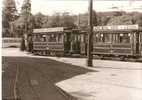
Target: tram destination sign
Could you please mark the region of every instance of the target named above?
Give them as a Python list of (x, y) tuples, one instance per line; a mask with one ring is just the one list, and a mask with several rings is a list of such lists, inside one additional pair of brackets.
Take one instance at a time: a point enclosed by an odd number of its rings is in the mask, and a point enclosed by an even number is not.
[(108, 30), (112, 31), (110, 30), (114, 31), (117, 30), (115, 31), (119, 30), (117, 31), (122, 30), (138, 30), (139, 28), (140, 27), (136, 24), (134, 25), (120, 25), (106, 26), (97, 26), (93, 27), (93, 30), (96, 31), (110, 31)]

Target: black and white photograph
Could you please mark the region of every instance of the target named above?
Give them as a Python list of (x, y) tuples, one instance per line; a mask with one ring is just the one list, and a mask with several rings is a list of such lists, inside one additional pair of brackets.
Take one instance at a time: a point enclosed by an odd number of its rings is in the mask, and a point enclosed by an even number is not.
[(142, 0), (1, 0), (1, 19), (2, 30), (1, 33), (1, 80), (1, 100), (142, 100)]

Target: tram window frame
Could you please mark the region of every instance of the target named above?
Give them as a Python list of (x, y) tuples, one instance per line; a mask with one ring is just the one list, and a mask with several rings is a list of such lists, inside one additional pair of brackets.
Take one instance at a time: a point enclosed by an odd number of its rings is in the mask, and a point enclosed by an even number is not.
[[(97, 43), (111, 43), (112, 42), (111, 37), (112, 36), (111, 33), (96, 33), (94, 36), (95, 40), (93, 40)], [(109, 37), (110, 38), (106, 38), (106, 36)], [(108, 35), (109, 36), (107, 36), (107, 35)]]
[(58, 41), (56, 42), (60, 43), (63, 43), (63, 34), (59, 33), (58, 36)]
[[(120, 33), (119, 36), (119, 43), (131, 43), (131, 33)], [(124, 35), (120, 37), (121, 34), (122, 34)], [(129, 34), (130, 34), (130, 35), (129, 36)], [(128, 37), (129, 37), (129, 38), (128, 39)], [(121, 41), (121, 39), (122, 39), (122, 40)]]
[(98, 43), (102, 43), (101, 39), (100, 36), (101, 38), (100, 34), (101, 33), (95, 33), (93, 36), (95, 42)]
[[(112, 35), (112, 43), (124, 44), (125, 43), (132, 43), (132, 33), (116, 33)], [(123, 36), (125, 35), (128, 34), (128, 35), (126, 36), (130, 36), (129, 37), (129, 40), (128, 37), (127, 38), (128, 40), (128, 41), (124, 41), (124, 40), (126, 37)]]
[(74, 39), (73, 37), (74, 42), (79, 42), (81, 38), (79, 34), (74, 34)]
[(78, 34), (78, 39), (79, 43), (81, 40), (81, 36), (82, 35)]
[(39, 42), (41, 42), (41, 35), (40, 34), (36, 34), (35, 36), (34, 34), (34, 41)]
[(46, 36), (47, 35), (43, 34), (41, 39), (43, 39), (40, 41), (45, 42), (46, 42)]
[(80, 42), (85, 42), (85, 37), (82, 33), (80, 36)]
[(82, 34), (80, 40), (82, 42), (84, 42), (84, 38)]
[(56, 35), (58, 34), (53, 33), (52, 34), (48, 34), (48, 42), (59, 42), (57, 40), (57, 36)]
[[(104, 36), (104, 43), (112, 43), (112, 34), (110, 33), (105, 33)], [(107, 39), (106, 37), (107, 35)]]

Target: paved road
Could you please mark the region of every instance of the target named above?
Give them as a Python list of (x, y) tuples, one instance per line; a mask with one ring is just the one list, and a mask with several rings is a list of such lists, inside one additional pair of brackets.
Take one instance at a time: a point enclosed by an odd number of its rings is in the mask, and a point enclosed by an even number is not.
[(39, 58), (19, 57), (3, 57), (2, 65), (3, 63), (2, 70), (2, 92), (3, 100), (6, 99), (10, 100), (13, 99), (14, 99), (14, 87), (15, 83), (16, 75), (17, 74), (18, 78), (16, 86), (17, 94), (20, 99), (21, 100), (67, 100), (69, 99), (60, 92), (60, 91), (54, 84), (58, 82), (72, 77), (77, 75), (86, 73), (92, 70), (89, 70), (71, 65), (66, 64), (51, 60), (44, 58)]

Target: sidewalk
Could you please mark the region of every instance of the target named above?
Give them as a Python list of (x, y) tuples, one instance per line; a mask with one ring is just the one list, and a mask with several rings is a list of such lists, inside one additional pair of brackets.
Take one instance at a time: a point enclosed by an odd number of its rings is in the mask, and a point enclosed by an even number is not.
[(86, 59), (84, 58), (68, 58), (56, 57), (34, 56), (25, 52), (21, 52), (18, 50), (13, 49), (11, 50), (6, 49), (2, 50), (2, 55), (5, 56), (25, 56), (32, 57), (45, 58), (49, 58), (58, 61), (71, 64), (73, 65), (77, 65), (88, 69), (96, 70), (99, 72), (90, 72), (82, 75), (76, 76), (58, 83), (56, 83), (56, 85), (65, 91), (74, 96), (79, 98), (79, 100), (142, 100), (142, 63), (128, 62), (113, 61), (101, 60), (93, 60), (94, 67), (91, 68), (86, 66)]
[[(58, 83), (56, 85), (66, 91), (72, 95), (77, 97), (81, 99), (82, 100), (124, 100), (142, 100), (142, 63), (126, 62), (115, 61), (99, 60), (93, 60), (94, 67), (89, 69), (97, 70), (99, 72), (93, 72), (78, 76), (72, 78)], [(86, 59), (74, 58), (63, 58), (47, 57), (51, 59), (52, 59), (66, 63), (69, 63), (75, 65), (79, 65), (86, 68), (89, 68), (85, 66), (86, 64)]]

